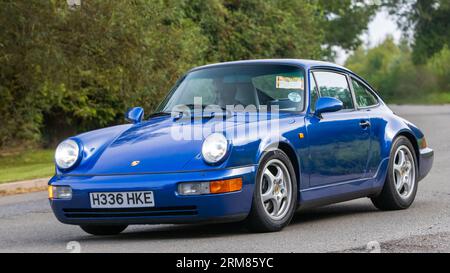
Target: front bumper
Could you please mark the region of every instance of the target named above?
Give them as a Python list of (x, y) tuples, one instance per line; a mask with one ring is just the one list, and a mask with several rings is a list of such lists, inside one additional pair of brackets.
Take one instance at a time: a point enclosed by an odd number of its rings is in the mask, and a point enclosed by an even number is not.
[(433, 164), (434, 158), (434, 152), (431, 148), (420, 149), (420, 153), (419, 172), (419, 180), (421, 180), (427, 176), (431, 169)]
[[(211, 171), (187, 172), (179, 172), (160, 174), (119, 175), (109, 176), (55, 176), (50, 180), (49, 185), (62, 186), (71, 186), (73, 195), (71, 200), (54, 199), (49, 201), (53, 211), (59, 222), (76, 225), (99, 224), (148, 224), (181, 223), (238, 221), (245, 219), (250, 211), (254, 186), (256, 167), (251, 165), (246, 167), (234, 168)], [(155, 207), (149, 208), (103, 209), (91, 209), (90, 204), (89, 192), (113, 192), (140, 191), (149, 190), (154, 192)], [(226, 179), (242, 177), (243, 181), (243, 186), (241, 191), (222, 194), (215, 194), (191, 196), (182, 196), (177, 194), (177, 185), (181, 182), (199, 182)]]

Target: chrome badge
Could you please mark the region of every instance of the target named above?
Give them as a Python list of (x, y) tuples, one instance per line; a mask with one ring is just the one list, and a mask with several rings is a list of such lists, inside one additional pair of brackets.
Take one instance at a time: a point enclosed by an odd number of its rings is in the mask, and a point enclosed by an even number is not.
[(140, 164), (140, 161), (133, 161), (131, 164), (132, 167), (134, 167)]

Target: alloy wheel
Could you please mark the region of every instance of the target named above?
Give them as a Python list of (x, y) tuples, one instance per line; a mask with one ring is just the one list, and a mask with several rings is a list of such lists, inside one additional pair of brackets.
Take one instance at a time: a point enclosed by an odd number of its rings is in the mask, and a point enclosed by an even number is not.
[(266, 163), (261, 178), (261, 186), (260, 188), (261, 200), (266, 213), (272, 220), (279, 220), (286, 216), (289, 210), (290, 205), (292, 201), (292, 186), (289, 171), (283, 162), (277, 159), (272, 159)]

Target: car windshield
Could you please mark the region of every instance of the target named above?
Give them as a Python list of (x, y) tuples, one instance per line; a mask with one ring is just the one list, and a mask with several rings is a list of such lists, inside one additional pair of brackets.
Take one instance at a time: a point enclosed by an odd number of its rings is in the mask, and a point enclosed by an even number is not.
[(280, 65), (262, 64), (254, 65), (230, 65), (200, 69), (189, 73), (181, 80), (177, 84), (160, 106), (157, 112), (171, 112), (179, 106), (183, 105), (193, 109), (195, 105), (200, 105), (204, 108), (211, 105), (220, 107), (222, 109), (230, 109), (230, 107), (260, 110), (271, 111), (276, 109), (282, 111), (302, 111), (304, 107), (305, 88), (304, 74), (304, 70), (298, 67), (286, 65)]

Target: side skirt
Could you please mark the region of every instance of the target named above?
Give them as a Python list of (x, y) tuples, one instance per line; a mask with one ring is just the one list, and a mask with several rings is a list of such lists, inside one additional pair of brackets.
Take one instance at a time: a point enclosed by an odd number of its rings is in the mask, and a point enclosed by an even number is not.
[(327, 205), (351, 200), (366, 197), (375, 196), (379, 194), (382, 190), (386, 176), (389, 162), (389, 158), (382, 159), (375, 176), (370, 178), (365, 178), (357, 180), (343, 182), (334, 184), (321, 186), (300, 190), (299, 195), (299, 209), (308, 208)]
[[(312, 198), (314, 199), (300, 201), (300, 205), (298, 206), (298, 210), (301, 210), (328, 205), (338, 203), (352, 200), (376, 195), (380, 192), (382, 188), (379, 189), (375, 188), (368, 189), (360, 190), (347, 193), (343, 193), (337, 194), (331, 196), (318, 198)], [(301, 193), (304, 195), (306, 193)]]

